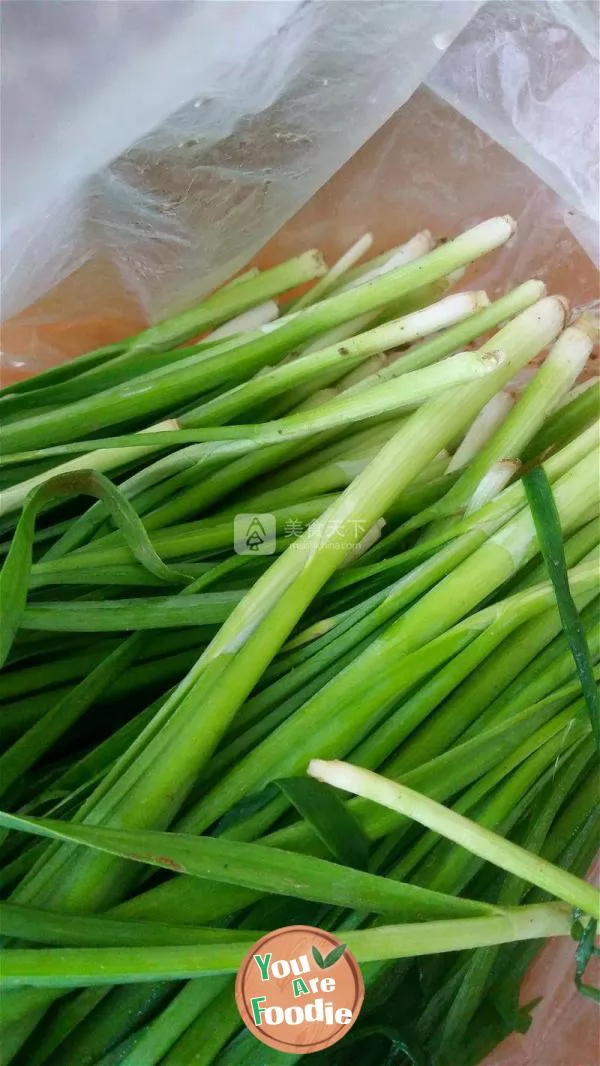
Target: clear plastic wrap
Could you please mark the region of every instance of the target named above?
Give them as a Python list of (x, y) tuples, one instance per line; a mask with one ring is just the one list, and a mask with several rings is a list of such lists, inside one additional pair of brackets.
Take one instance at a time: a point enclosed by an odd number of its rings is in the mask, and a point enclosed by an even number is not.
[(539, 176), (560, 197), (567, 224), (592, 258), (598, 264), (599, 180), (598, 107), (598, 5), (593, 2), (493, 2), (483, 6), (431, 73), (426, 83), (436, 92)]
[[(186, 306), (249, 260), (381, 127), (392, 133), (389, 142), (379, 133), (359, 185), (343, 186), (343, 199), (313, 233), (300, 235), (300, 244), (336, 242), (352, 218), (370, 225), (370, 201), (386, 198), (387, 214), (377, 216), (376, 238), (410, 235), (414, 208), (430, 225), (452, 230), (483, 215), (520, 206), (521, 236), (508, 255), (518, 275), (579, 256), (571, 231), (592, 257), (597, 236), (597, 76), (594, 4), (533, 1), (477, 4), (476, 0), (393, 0), (176, 2), (157, 0), (23, 3), (4, 3), (3, 124), (4, 157), (2, 251), (4, 340), (4, 361), (18, 369), (43, 369), (60, 353), (71, 354)], [(436, 97), (418, 111), (410, 98), (424, 82)]]
[[(374, 255), (426, 226), (443, 236), (493, 214), (509, 212), (520, 221), (516, 237), (497, 255), (477, 266), (479, 281), (490, 291), (535, 274), (580, 304), (598, 297), (593, 261), (598, 259), (598, 9), (595, 2), (436, 0), (231, 0), (227, 4), (186, 0), (45, 0), (45, 4), (9, 1), (2, 4), (3, 44), (3, 362), (5, 378), (37, 372), (68, 356), (119, 337), (190, 303), (256, 256), (261, 267), (316, 244), (332, 260), (368, 229), (375, 235)], [(598, 1040), (590, 1004), (576, 997), (572, 984), (572, 947), (549, 945), (529, 976), (524, 1000), (543, 994), (530, 1034), (512, 1037), (489, 1058), (489, 1066), (592, 1066)]]
[(477, 7), (476, 3), (365, 2), (315, 3), (282, 2), (180, 3), (67, 3), (51, 0), (42, 5), (8, 3), (4, 18), (9, 57), (5, 94), (5, 197), (3, 234), (5, 318), (16, 313), (86, 262), (105, 260), (148, 317), (156, 318), (185, 305), (241, 266), (411, 95), (439, 58), (442, 36), (450, 42)]

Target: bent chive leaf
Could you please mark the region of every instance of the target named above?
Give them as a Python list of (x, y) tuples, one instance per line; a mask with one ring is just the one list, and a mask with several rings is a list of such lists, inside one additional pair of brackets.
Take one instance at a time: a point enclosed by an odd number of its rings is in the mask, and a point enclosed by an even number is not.
[(96, 471), (86, 470), (58, 475), (43, 484), (31, 494), (23, 509), (7, 557), (0, 573), (0, 600), (3, 606), (3, 622), (0, 634), (0, 667), (4, 664), (9, 653), (25, 607), (31, 567), (36, 518), (40, 510), (49, 500), (81, 494), (88, 494), (102, 499), (119, 528), (132, 554), (151, 573), (165, 581), (185, 583), (188, 579), (165, 564), (152, 546), (144, 526), (131, 504), (108, 478)]
[(540, 547), (555, 593), (563, 629), (576, 666), (587, 708), (597, 749), (600, 751), (600, 700), (594, 678), (592, 660), (584, 629), (570, 589), (560, 520), (549, 480), (543, 468), (538, 467), (523, 476), (525, 490), (534, 521)]
[(291, 777), (276, 782), (280, 789), (311, 826), (337, 861), (343, 864), (360, 869), (366, 869), (369, 856), (369, 842), (363, 830), (347, 806), (332, 788), (309, 778)]

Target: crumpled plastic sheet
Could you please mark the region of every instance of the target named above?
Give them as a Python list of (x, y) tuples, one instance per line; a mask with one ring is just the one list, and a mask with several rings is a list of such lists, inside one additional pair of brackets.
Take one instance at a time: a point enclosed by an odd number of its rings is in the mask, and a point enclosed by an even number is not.
[[(4, 362), (18, 369), (44, 370), (61, 353), (69, 354), (111, 339), (189, 304), (240, 267), (425, 83), (482, 134), (448, 142), (437, 124), (421, 142), (422, 156), (387, 179), (400, 188), (392, 208), (402, 213), (404, 235), (409, 235), (409, 214), (416, 197), (455, 205), (445, 225), (455, 230), (486, 213), (507, 210), (506, 171), (493, 173), (494, 140), (544, 180), (532, 186), (526, 210), (537, 217), (536, 240), (549, 249), (559, 234), (561, 259), (569, 253), (568, 229), (593, 256), (597, 239), (598, 97), (594, 3), (517, 0), (481, 4), (476, 0), (337, 0), (259, 0), (222, 3), (152, 0), (67, 2), (48, 0), (43, 4), (3, 4), (3, 143), (2, 315), (18, 328), (4, 331)], [(465, 155), (462, 178), (473, 172), (488, 188), (474, 200), (486, 203), (486, 212), (475, 213), (473, 196), (449, 185), (442, 150)], [(381, 196), (374, 176), (369, 195)]]
[(93, 2), (82, 4), (48, 0), (42, 5), (9, 4), (3, 19), (8, 65), (4, 103), (6, 176), (4, 222), (4, 317), (14, 314), (92, 257), (104, 256), (151, 319), (185, 306), (241, 266), (411, 95), (440, 56), (440, 32), (450, 42), (478, 6), (469, 0), (455, 3), (384, 0), (330, 3), (283, 0), (227, 3)]
[(428, 85), (542, 178), (563, 200), (566, 222), (594, 261), (598, 264), (598, 244), (600, 161), (598, 134), (599, 73), (598, 66), (599, 28), (597, 3), (505, 2), (500, 1), (483, 6), (426, 79)]

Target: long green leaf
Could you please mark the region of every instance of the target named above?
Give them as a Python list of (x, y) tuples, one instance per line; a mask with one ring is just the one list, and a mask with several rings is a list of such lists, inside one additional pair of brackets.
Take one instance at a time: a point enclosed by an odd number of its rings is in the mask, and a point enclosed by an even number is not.
[(37, 602), (32, 606), (25, 609), (21, 622), (22, 629), (62, 632), (119, 632), (129, 630), (163, 629), (173, 627), (205, 625), (217, 625), (226, 619), (235, 605), (242, 599), (245, 589), (185, 597), (149, 598), (98, 601), (52, 602)]
[[(3, 952), (1, 976), (5, 988), (28, 986), (53, 988), (189, 978), (218, 973), (235, 972), (255, 941), (243, 938), (240, 930), (240, 940), (232, 943), (198, 944), (187, 946), (141, 948), (51, 949), (16, 949)], [(542, 904), (522, 907), (479, 917), (380, 927), (344, 933), (348, 946), (361, 962), (411, 957), (548, 936), (570, 936), (570, 913), (559, 905)]]
[[(80, 564), (77, 569), (64, 571), (58, 578), (60, 585), (81, 585), (102, 586), (106, 585), (125, 586), (138, 586), (150, 588), (165, 588), (164, 580), (153, 575), (143, 566), (135, 562), (112, 566), (102, 565), (86, 566), (81, 557)], [(177, 566), (182, 581), (186, 579), (192, 581), (214, 569), (214, 565), (207, 562), (199, 563), (186, 562)], [(30, 578), (30, 589), (49, 584), (47, 577), (36, 575), (35, 566)]]
[(531, 509), (540, 546), (555, 592), (563, 629), (574, 660), (584, 696), (597, 748), (600, 752), (600, 698), (594, 678), (593, 664), (584, 628), (570, 588), (560, 519), (552, 490), (546, 473), (541, 466), (527, 473), (523, 479), (528, 501)]
[(98, 497), (105, 503), (114, 521), (120, 529), (130, 551), (145, 568), (164, 581), (182, 583), (187, 580), (184, 576), (166, 565), (152, 546), (142, 522), (132, 506), (108, 478), (98, 472), (89, 470), (58, 475), (43, 484), (33, 492), (26, 502), (18, 522), (8, 555), (0, 573), (0, 599), (3, 615), (0, 633), (0, 666), (5, 663), (25, 608), (31, 567), (35, 523), (38, 513), (49, 500), (83, 493)]
[(423, 889), (341, 866), (324, 860), (251, 844), (234, 842), (212, 837), (192, 837), (181, 834), (115, 829), (70, 824), (48, 819), (33, 819), (0, 813), (0, 826), (83, 845), (114, 855), (185, 874), (296, 897), (421, 920), (430, 917), (488, 914), (495, 911), (488, 904), (436, 894)]
[[(199, 943), (224, 943), (241, 940), (239, 930), (170, 925), (152, 922), (138, 922), (122, 921), (101, 917), (57, 913), (7, 902), (0, 902), (0, 927), (4, 936), (67, 947), (103, 947), (168, 945)], [(244, 930), (244, 936), (259, 938), (265, 933)]]

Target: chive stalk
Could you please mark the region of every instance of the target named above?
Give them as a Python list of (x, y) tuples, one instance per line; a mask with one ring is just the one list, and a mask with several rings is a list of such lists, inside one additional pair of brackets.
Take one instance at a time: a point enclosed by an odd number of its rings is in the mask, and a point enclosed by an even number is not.
[(351, 337), (344, 343), (333, 345), (297, 359), (261, 375), (189, 412), (180, 419), (182, 426), (222, 424), (243, 411), (254, 402), (261, 401), (308, 380), (316, 374), (346, 364), (351, 368), (356, 360), (362, 360), (418, 338), (448, 327), (476, 312), (482, 305), (484, 293), (456, 293), (418, 311)]
[[(533, 521), (528, 512), (523, 512), (493, 535), (400, 618), (386, 633), (385, 642), (393, 664), (399, 655), (414, 652), (425, 645), (463, 616), (535, 553), (536, 537)], [(381, 699), (380, 689), (387, 690), (390, 682), (382, 668), (381, 648), (379, 644), (368, 650), (340, 675), (334, 703), (329, 685), (308, 704), (302, 717), (295, 715), (288, 726), (281, 726), (263, 746), (263, 752), (270, 760), (263, 764), (253, 756), (248, 766), (245, 759), (218, 785), (214, 795), (199, 805), (194, 816), (188, 815), (185, 826), (199, 832), (226, 811), (228, 806), (264, 778), (266, 768), (275, 765), (285, 767), (292, 758), (296, 767), (303, 756), (303, 742), (308, 735), (311, 745), (339, 744), (339, 724), (335, 716), (331, 718), (331, 707), (340, 702), (345, 705), (348, 694), (360, 692), (364, 706)], [(580, 508), (598, 491), (596, 463), (593, 454), (557, 486), (557, 501), (565, 529), (569, 528)], [(373, 668), (378, 681), (373, 684)], [(233, 614), (223, 628), (231, 623)]]
[[(391, 253), (387, 253), (349, 272), (345, 283), (334, 287), (332, 295), (356, 288), (355, 279), (360, 276), (360, 284), (371, 282), (397, 268), (419, 259), (436, 248), (436, 242), (428, 231), (422, 231), (397, 248)], [(337, 343), (372, 324), (379, 316), (379, 311), (369, 311), (327, 331), (323, 339), (329, 344)], [(317, 342), (312, 342), (302, 348), (303, 354), (309, 354), (316, 349)], [(444, 290), (447, 286), (444, 277), (442, 283)], [(412, 308), (412, 296), (407, 299)], [(419, 294), (422, 290), (417, 290), (416, 299)], [(424, 288), (429, 291), (430, 285)], [(429, 302), (426, 298), (425, 303)]]
[[(474, 313), (488, 299), (482, 292), (456, 294), (418, 311), (351, 338), (345, 344), (337, 344), (258, 376), (186, 413), (178, 421), (172, 420), (171, 429), (181, 429), (222, 424), (260, 400), (265, 400), (332, 368), (356, 365), (357, 361), (368, 358), (372, 355), (444, 328)], [(52, 454), (51, 449), (37, 453), (41, 455)], [(171, 442), (171, 438), (160, 438), (167, 444)], [(152, 434), (153, 430), (149, 428), (145, 435)], [(96, 450), (96, 444), (92, 442), (91, 449)]]
[[(6, 427), (3, 436), (4, 450), (8, 453), (36, 445), (42, 437), (48, 445), (74, 439), (82, 427), (87, 433), (122, 421), (156, 412), (229, 379), (240, 370), (259, 369), (272, 357), (361, 312), (374, 309), (471, 261), (505, 243), (514, 231), (514, 222), (506, 216), (480, 224), (422, 258), (365, 284), (350, 292), (339, 294), (300, 312), (289, 323), (256, 340), (237, 348), (235, 357), (226, 361), (211, 359), (210, 354), (178, 362), (175, 368), (156, 371), (139, 379), (139, 387), (116, 386), (90, 398), (74, 402), (68, 409), (23, 419)], [(147, 332), (142, 344), (143, 349), (165, 344), (165, 331), (158, 326)], [(183, 317), (177, 329), (169, 327), (170, 341), (188, 335), (189, 318)], [(140, 349), (134, 344), (127, 353), (134, 356)], [(193, 331), (198, 329), (199, 316), (195, 315)], [(239, 297), (240, 284), (231, 291)], [(261, 279), (261, 275), (247, 284), (253, 285)]]
[(512, 396), (508, 391), (504, 390), (497, 393), (484, 408), (468, 430), (448, 465), (448, 473), (460, 470), (470, 462), (481, 450), (495, 431), (505, 420), (513, 404)]
[[(456, 507), (456, 502), (466, 497), (470, 485), (474, 496), (477, 491), (477, 479), (484, 476), (492, 458), (517, 459), (543, 422), (547, 413), (552, 411), (585, 367), (594, 343), (585, 319), (581, 319), (564, 331), (553, 346), (544, 362), (500, 428), (470, 467), (469, 472), (452, 490), (448, 497), (448, 506)], [(480, 495), (479, 507), (487, 501)]]
[[(254, 308), (251, 320), (246, 319), (246, 330), (256, 316), (256, 304), (260, 307), (258, 322), (265, 317), (264, 300), (319, 276), (326, 268), (319, 251), (312, 250), (260, 274), (248, 276), (216, 292), (198, 307), (171, 317), (126, 341), (110, 360), (86, 367), (78, 360), (80, 371), (68, 382), (28, 395), (15, 397), (17, 410), (50, 402), (56, 406), (95, 393), (108, 385), (123, 381), (152, 369), (164, 359), (156, 360), (157, 355), (214, 325), (231, 321), (232, 317)], [(215, 336), (194, 348), (195, 352), (215, 348)], [(267, 321), (277, 314), (277, 306), (271, 303), (267, 308)], [(178, 352), (171, 352), (171, 363), (185, 356)], [(229, 345), (224, 344), (223, 349), (228, 351)], [(239, 328), (239, 323), (231, 328)]]
[[(502, 488), (504, 479), (509, 480), (512, 467), (503, 465), (518, 458), (544, 420), (581, 373), (593, 348), (593, 338), (585, 321), (581, 319), (572, 326), (565, 330), (553, 346), (548, 356), (500, 427), (444, 498), (430, 509), (429, 514), (431, 518), (468, 511), (482, 506)], [(424, 518), (423, 513), (418, 520), (421, 524)], [(503, 466), (495, 465), (502, 459)]]
[(373, 237), (371, 233), (366, 233), (356, 241), (310, 289), (302, 296), (293, 301), (291, 309), (296, 312), (322, 299), (326, 292), (333, 288), (339, 281), (358, 261), (370, 248), (373, 242)]
[(435, 248), (436, 242), (428, 229), (419, 232), (402, 245), (349, 270), (342, 281), (336, 288), (347, 291), (359, 284), (364, 284), (406, 262), (420, 258)]
[[(357, 396), (340, 397), (320, 405), (312, 411), (288, 416), (273, 423), (215, 428), (182, 429), (180, 422), (173, 428), (163, 428), (156, 440), (151, 429), (144, 435), (151, 446), (162, 447), (208, 441), (220, 442), (224, 450), (235, 457), (251, 447), (273, 444), (344, 425), (350, 422), (380, 416), (393, 411), (415, 406), (437, 392), (455, 385), (471, 381), (501, 365), (502, 356), (492, 352), (477, 353), (464, 351), (434, 366), (417, 371), (392, 384), (381, 385)], [(95, 450), (98, 443), (107, 449), (135, 447), (137, 439), (139, 449), (144, 450), (143, 440), (136, 435), (109, 438), (105, 441), (79, 442), (58, 449), (61, 453), (72, 450)], [(224, 443), (230, 441), (241, 441), (238, 447)], [(45, 449), (45, 454), (52, 454), (52, 449)]]
[[(523, 484), (519, 480), (502, 491), (497, 498), (483, 506), (465, 518), (430, 536), (424, 537), (418, 548), (413, 551), (413, 558), (420, 558), (423, 552), (442, 545), (475, 528), (484, 529), (494, 528), (494, 523), (499, 516), (507, 517), (519, 510), (526, 502), (526, 496)], [(597, 448), (600, 421), (596, 418), (593, 423), (544, 463), (544, 468), (551, 483), (561, 476), (584, 457), (594, 453)], [(389, 553), (406, 539), (408, 523), (404, 523), (390, 534), (380, 546), (376, 545), (367, 558), (374, 561)]]
[(596, 918), (600, 915), (600, 893), (591, 885), (487, 830), (436, 802), (404, 786), (386, 779), (368, 770), (337, 761), (328, 763), (321, 760), (312, 760), (309, 766), (309, 775), (333, 786), (391, 808), (464, 847), (480, 857), (545, 890)]
[(127, 353), (132, 356), (141, 351), (163, 351), (222, 323), (278, 294), (306, 281), (310, 281), (323, 275), (327, 269), (320, 251), (312, 249), (297, 257), (252, 277), (237, 281), (235, 285), (226, 286), (207, 298), (199, 307), (181, 312), (146, 330), (131, 342)]
[[(502, 362), (502, 356), (494, 352), (485, 351), (481, 354), (473, 352), (460, 353), (440, 363), (405, 376), (401, 381), (379, 385), (357, 395), (342, 396), (320, 405), (311, 411), (288, 416), (273, 423), (208, 428), (167, 430), (155, 441), (150, 430), (147, 435), (150, 443), (165, 447), (171, 444), (187, 444), (205, 441), (223, 442), (222, 447), (235, 458), (253, 445), (269, 445), (344, 425), (350, 422), (377, 416), (419, 404), (438, 391), (473, 380), (497, 368)], [(136, 436), (108, 438), (104, 447), (113, 448), (135, 446)], [(84, 441), (69, 446), (74, 450), (87, 449)], [(229, 446), (224, 442), (241, 441), (239, 447)], [(97, 442), (93, 441), (88, 445), (94, 451)], [(300, 363), (291, 364), (296, 371)]]
[(277, 319), (279, 315), (279, 305), (273, 300), (268, 300), (234, 317), (212, 331), (205, 340), (213, 343), (229, 337), (253, 331)]
[[(452, 327), (431, 341), (419, 346), (411, 355), (410, 361), (406, 355), (394, 364), (392, 376), (428, 365), (463, 347), (479, 335), (498, 326), (502, 321), (520, 313), (545, 295), (545, 286), (539, 281), (530, 281), (523, 284), (485, 309), (470, 316), (459, 326)], [(123, 464), (141, 451), (101, 450), (60, 465), (54, 473), (91, 466), (102, 471), (108, 471)], [(273, 464), (273, 459), (281, 457), (285, 446), (281, 445), (240, 461), (232, 487), (240, 483), (241, 478), (246, 479)], [(44, 474), (34, 479), (30, 479), (11, 493), (3, 493), (0, 502), (0, 515), (8, 513), (19, 506), (28, 491), (50, 475)], [(161, 461), (160, 468), (168, 472), (166, 462), (172, 467), (182, 461), (182, 452)], [(387, 380), (380, 371), (378, 383)], [(197, 450), (194, 456), (199, 458), (203, 452)], [(289, 454), (294, 454), (293, 446), (289, 445)], [(146, 483), (146, 475), (142, 473), (142, 481)], [(193, 454), (190, 448), (190, 459)]]
[[(19, 949), (10, 951), (4, 958), (2, 982), (6, 990), (27, 985), (31, 987), (79, 987), (143, 981), (178, 980), (214, 973), (235, 973), (253, 941), (247, 939), (231, 944), (124, 949), (113, 948), (81, 950)], [(346, 939), (349, 948), (360, 962), (446, 952), (550, 936), (569, 936), (571, 927), (570, 910), (557, 905), (538, 904), (487, 917), (393, 926), (348, 933)]]

